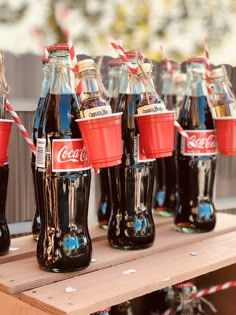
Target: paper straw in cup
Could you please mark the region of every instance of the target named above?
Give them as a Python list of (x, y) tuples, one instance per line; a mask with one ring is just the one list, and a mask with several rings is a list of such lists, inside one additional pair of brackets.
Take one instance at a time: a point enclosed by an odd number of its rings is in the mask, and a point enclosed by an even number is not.
[(137, 70), (135, 66), (131, 63), (125, 54), (123, 47), (120, 47), (122, 46), (114, 42), (111, 42), (112, 47), (114, 48), (122, 60), (127, 66), (134, 75), (137, 75)]
[(82, 89), (82, 84), (78, 77), (78, 68), (76, 55), (74, 46), (69, 28), (66, 25), (68, 13), (68, 8), (64, 5), (63, 5), (60, 10), (60, 13), (59, 13), (61, 20), (63, 23), (62, 27), (64, 30), (65, 36), (68, 44), (70, 57), (71, 59), (72, 69), (74, 73), (75, 79), (75, 86), (76, 92), (79, 97), (81, 103), (85, 102), (84, 101), (84, 97)]
[(11, 105), (8, 101), (6, 101), (5, 106), (8, 110), (12, 117), (16, 123), (21, 132), (25, 139), (28, 145), (33, 153), (36, 154), (36, 149), (34, 144), (31, 139), (22, 122), (17, 114)]
[(171, 79), (173, 79), (173, 68), (168, 58), (165, 56), (164, 51), (164, 47), (162, 44), (160, 47), (160, 51), (161, 50), (164, 62), (165, 65), (167, 70), (168, 70), (169, 76), (170, 74)]
[(216, 117), (214, 106), (214, 102), (212, 92), (211, 86), (210, 69), (210, 62), (209, 53), (208, 42), (208, 38), (205, 38), (204, 43), (205, 41), (205, 55), (206, 63), (205, 61), (206, 77), (206, 84), (208, 96), (209, 98), (210, 106), (212, 110), (213, 119), (215, 117)]
[(187, 140), (189, 145), (192, 147), (196, 147), (196, 145), (191, 141), (189, 141), (189, 137), (188, 135), (178, 122), (175, 120), (174, 123), (174, 125), (177, 131)]

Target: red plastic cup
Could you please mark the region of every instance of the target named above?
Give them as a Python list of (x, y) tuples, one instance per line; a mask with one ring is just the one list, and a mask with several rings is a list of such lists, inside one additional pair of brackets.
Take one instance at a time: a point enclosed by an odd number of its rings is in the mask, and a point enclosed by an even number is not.
[(13, 120), (4, 119), (0, 119), (0, 166), (3, 166), (5, 162), (9, 161), (8, 160), (7, 152), (8, 148), (9, 141)]
[(97, 169), (109, 167), (121, 164), (122, 152), (122, 145), (121, 122), (121, 117), (122, 113), (112, 113), (114, 114), (97, 117), (77, 119), (76, 121), (80, 129), (84, 142), (88, 156), (88, 158), (93, 168)]
[(138, 125), (140, 136), (141, 141), (145, 151), (148, 158), (159, 158), (171, 156), (173, 154), (174, 146), (174, 111), (156, 112), (139, 114), (135, 115), (136, 120)]
[(215, 121), (216, 137), (219, 153), (222, 155), (236, 155), (236, 117), (218, 117), (214, 119), (216, 120)]

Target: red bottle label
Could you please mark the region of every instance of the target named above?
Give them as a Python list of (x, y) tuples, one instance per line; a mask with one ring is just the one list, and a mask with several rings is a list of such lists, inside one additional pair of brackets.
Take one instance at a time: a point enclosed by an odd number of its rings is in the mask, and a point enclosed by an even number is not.
[[(185, 130), (189, 137), (189, 140), (186, 140), (182, 135), (181, 144), (181, 152), (182, 154), (187, 156), (202, 155), (214, 155), (217, 153), (216, 150), (216, 139), (215, 130)], [(192, 142), (194, 145), (193, 147), (191, 144)]]
[(89, 169), (91, 167), (88, 159), (86, 150), (82, 139), (54, 139), (52, 143), (52, 171), (56, 172), (57, 171), (77, 171)]

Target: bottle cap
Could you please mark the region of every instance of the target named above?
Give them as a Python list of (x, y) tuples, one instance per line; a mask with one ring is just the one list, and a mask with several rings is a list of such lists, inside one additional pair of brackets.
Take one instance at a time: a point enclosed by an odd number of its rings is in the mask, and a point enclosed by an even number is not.
[(65, 50), (69, 51), (69, 48), (67, 43), (58, 43), (53, 45), (52, 45), (47, 48), (48, 51), (51, 52), (49, 51), (61, 50)]
[[(177, 70), (180, 69), (181, 65), (180, 67), (180, 64), (172, 62), (170, 62), (171, 66), (173, 70)], [(164, 64), (163, 63), (162, 70), (167, 70), (167, 66), (168, 65)]]
[(45, 57), (41, 59), (41, 62), (44, 63), (48, 63), (49, 62), (49, 58), (45, 58)]
[(144, 56), (143, 55), (141, 52), (133, 51), (126, 51), (125, 54), (128, 59), (135, 59), (133, 58), (143, 59)]
[(78, 73), (80, 73), (87, 70), (96, 70), (96, 65), (93, 59), (86, 59), (82, 60), (77, 63), (78, 67)]
[(180, 283), (174, 285), (174, 287), (182, 289), (183, 288), (192, 288), (193, 286), (193, 282), (191, 281), (188, 281)]
[(120, 66), (121, 64), (121, 60), (119, 59), (111, 59), (108, 61), (108, 65), (112, 67), (113, 66)]
[(188, 64), (193, 63), (205, 63), (206, 61), (206, 59), (202, 57), (194, 57), (189, 59), (185, 62)]
[(144, 63), (139, 66), (137, 66), (137, 75), (139, 75), (143, 74), (143, 72), (151, 74), (149, 73), (152, 73), (153, 67), (154, 66), (150, 63)]
[(186, 82), (187, 78), (187, 77), (186, 73), (180, 73), (176, 75), (174, 79), (174, 82), (177, 83)]
[(222, 67), (218, 68), (217, 68), (210, 71), (210, 75), (211, 79), (222, 77), (226, 76), (225, 75), (225, 73)]

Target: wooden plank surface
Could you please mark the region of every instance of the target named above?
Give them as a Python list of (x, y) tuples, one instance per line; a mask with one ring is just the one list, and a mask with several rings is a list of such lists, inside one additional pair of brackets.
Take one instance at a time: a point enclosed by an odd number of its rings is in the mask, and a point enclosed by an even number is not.
[(225, 214), (217, 214), (217, 223), (215, 228), (211, 233), (189, 234), (188, 235), (174, 231), (172, 224), (163, 225), (156, 229), (156, 239), (152, 247), (144, 250), (135, 250), (125, 251), (111, 248), (106, 240), (99, 241), (93, 244), (93, 256), (97, 261), (91, 263), (89, 267), (81, 271), (70, 273), (52, 273), (41, 270), (38, 265), (35, 257), (25, 259), (0, 265), (0, 290), (6, 293), (12, 294), (27, 290), (76, 276), (92, 272), (137, 259), (148, 256), (175, 248), (177, 248), (182, 245), (191, 244), (198, 241), (203, 240), (235, 230), (236, 224), (236, 216)]
[[(11, 244), (9, 253), (0, 257), (0, 264), (23, 259), (25, 258), (34, 257), (36, 252), (36, 244), (37, 244), (35, 240), (33, 240), (32, 235), (26, 235), (28, 236), (24, 236), (16, 238), (11, 239)], [(89, 226), (89, 232), (93, 243), (103, 240), (106, 240), (107, 236), (107, 230), (105, 230), (99, 227), (98, 224), (94, 224)], [(154, 221), (156, 226), (158, 227), (160, 226), (169, 224), (173, 222), (173, 218), (166, 218), (155, 216), (154, 217)]]
[(0, 292), (0, 303), (1, 307), (0, 314), (3, 315), (45, 315), (49, 314), (33, 306), (23, 302), (17, 298), (13, 296), (11, 296), (2, 292)]
[[(99, 309), (125, 301), (165, 287), (221, 268), (231, 264), (236, 263), (236, 232), (231, 232), (187, 245), (181, 246), (177, 248), (122, 264), (102, 270), (62, 281), (43, 287), (19, 294), (20, 299), (50, 314), (87, 315)], [(126, 275), (121, 274), (125, 271), (131, 269), (137, 270), (136, 272)], [(68, 286), (76, 290), (68, 294), (65, 290)], [(190, 255), (194, 251), (197, 255)]]

